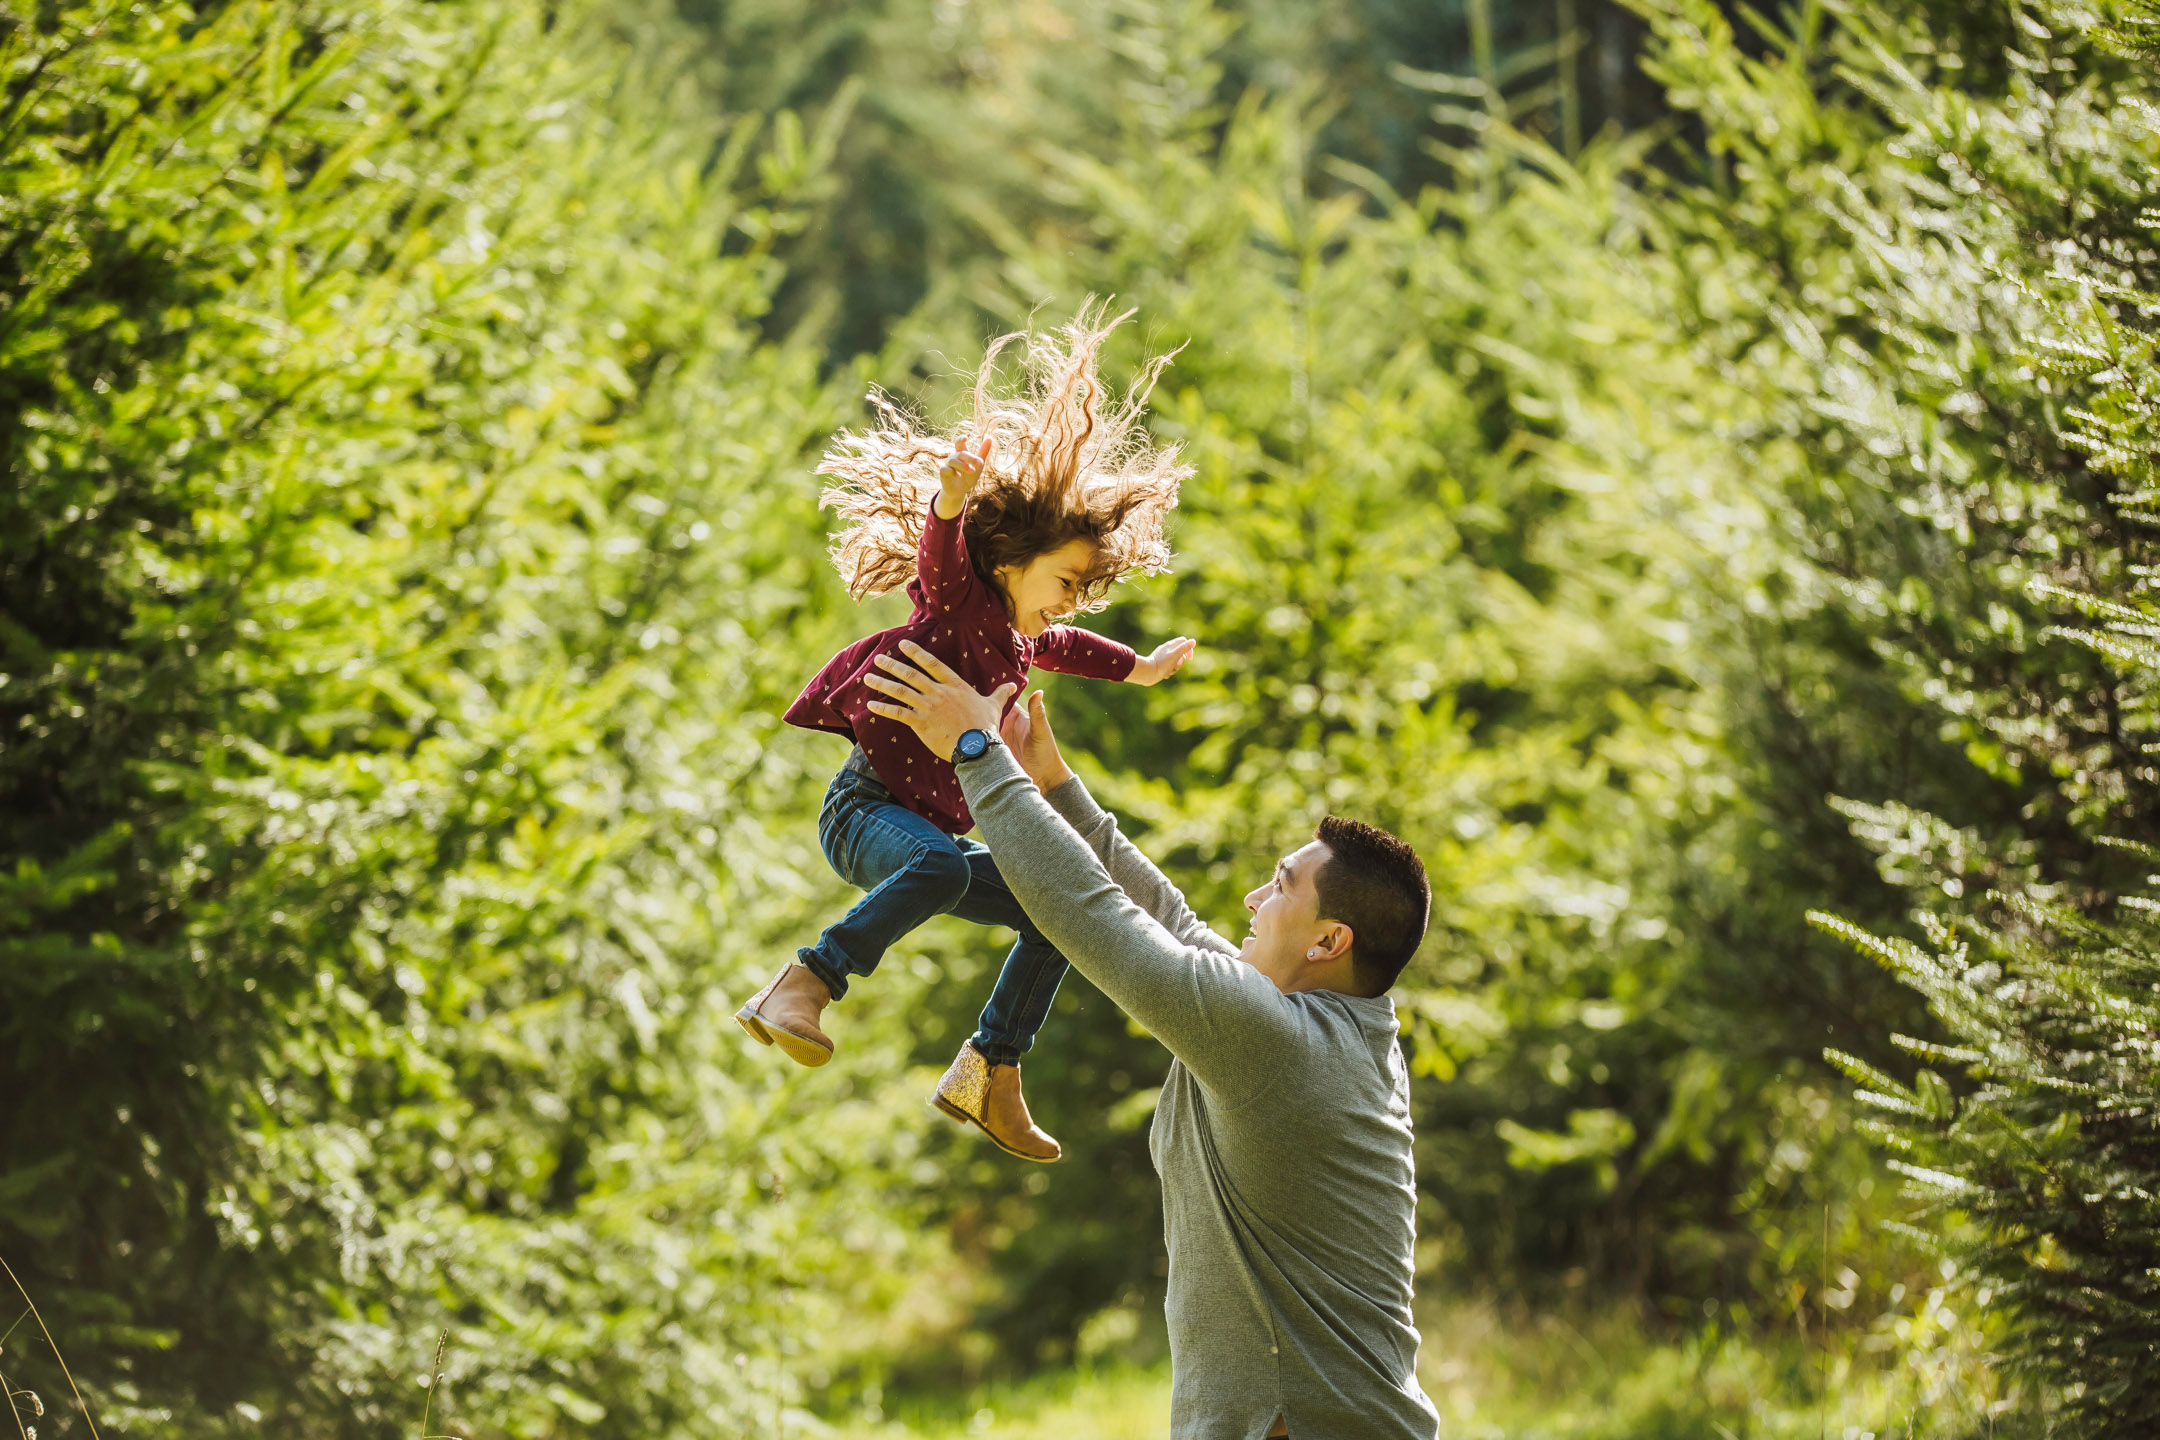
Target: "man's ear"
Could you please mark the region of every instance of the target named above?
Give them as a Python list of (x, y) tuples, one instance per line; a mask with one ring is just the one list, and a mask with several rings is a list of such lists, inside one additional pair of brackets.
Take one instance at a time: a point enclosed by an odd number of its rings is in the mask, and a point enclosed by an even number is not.
[(1350, 927), (1338, 921), (1329, 921), (1324, 923), (1310, 950), (1317, 952), (1310, 956), (1316, 963), (1325, 963), (1340, 959), (1349, 953), (1354, 937)]

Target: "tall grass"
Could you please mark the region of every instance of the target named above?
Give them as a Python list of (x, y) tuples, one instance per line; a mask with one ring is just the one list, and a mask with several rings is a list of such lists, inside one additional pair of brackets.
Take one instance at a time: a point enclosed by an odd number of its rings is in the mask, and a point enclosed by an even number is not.
[[(1866, 1323), (1831, 1332), (1820, 1325), (1763, 1327), (1725, 1310), (1682, 1319), (1629, 1303), (1538, 1308), (1496, 1297), (1460, 1299), (1425, 1314), (1419, 1374), (1450, 1435), (1504, 1440), (1798, 1440), (2015, 1435), (2011, 1394), (1994, 1369), (1988, 1317), (1958, 1304), (1947, 1286), (1903, 1297)], [(1060, 1440), (1082, 1435), (1111, 1440), (1159, 1440), (1168, 1433), (1168, 1368), (1112, 1366), (1012, 1384), (990, 1384), (939, 1394), (876, 1397), (876, 1403), (824, 1422), (801, 1416), (795, 1433), (851, 1440)]]
[[(24, 1303), (24, 1310), (0, 1337), (0, 1359), (5, 1359), (5, 1344), (24, 1318), (34, 1320), (62, 1376), (65, 1380), (93, 1440), (98, 1440), (96, 1425), (54, 1338), (25, 1287), (4, 1259), (0, 1259), (0, 1269)], [(45, 1410), (41, 1397), (29, 1387), (19, 1388), (0, 1367), (0, 1393), (4, 1393), (22, 1440), (37, 1440), (36, 1426), (25, 1421), (23, 1410), (28, 1407), (32, 1421), (44, 1417)]]

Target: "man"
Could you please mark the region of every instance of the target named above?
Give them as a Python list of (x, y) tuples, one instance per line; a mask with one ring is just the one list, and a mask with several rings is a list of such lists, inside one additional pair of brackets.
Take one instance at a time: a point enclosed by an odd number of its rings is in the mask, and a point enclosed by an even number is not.
[(1013, 893), (1046, 937), (1091, 981), (1173, 1053), (1149, 1139), (1164, 1194), (1174, 1440), (1437, 1436), (1437, 1415), (1414, 1375), (1419, 1338), (1411, 1315), (1415, 1194), (1407, 1078), (1388, 989), (1423, 937), (1430, 894), (1416, 853), (1386, 832), (1333, 817), (1246, 899), (1252, 933), (1237, 947), (1199, 922), (1175, 887), (1125, 839), (1061, 760), (1039, 692), (1007, 714), (1010, 684), (985, 698), (927, 651), (908, 645), (909, 660), (883, 656), (878, 712), (908, 724), (934, 753), (953, 756), (965, 798)]

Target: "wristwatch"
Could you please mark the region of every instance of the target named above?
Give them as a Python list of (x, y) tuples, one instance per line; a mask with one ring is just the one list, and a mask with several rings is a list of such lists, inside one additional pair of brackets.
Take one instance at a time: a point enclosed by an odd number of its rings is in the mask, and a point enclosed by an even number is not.
[(959, 738), (952, 759), (954, 764), (979, 758), (993, 746), (1001, 743), (997, 736), (991, 732), (980, 728), (966, 730)]

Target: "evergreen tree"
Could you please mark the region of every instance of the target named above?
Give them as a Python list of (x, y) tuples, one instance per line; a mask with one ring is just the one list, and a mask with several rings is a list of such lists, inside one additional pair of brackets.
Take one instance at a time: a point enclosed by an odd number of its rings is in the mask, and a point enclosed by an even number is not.
[[(2147, 1434), (2157, 1418), (2149, 1380), (2160, 1357), (2152, 1132), (2155, 953), (2140, 867), (2157, 791), (2143, 737), (2150, 731), (2149, 564), (2154, 257), (2144, 203), (2153, 162), (2151, 6), (2135, 5), (2095, 43), (2080, 7), (1857, 6), (1823, 26), (1772, 36), (1769, 57), (1749, 59), (1705, 6), (1671, 5), (1659, 17), (1658, 71), (1699, 106), (1724, 167), (1689, 198), (1688, 251), (1702, 336), (1754, 380), (1768, 403), (1745, 452), (1783, 492), (1806, 553), (1831, 585), (1781, 614), (1777, 650), (1816, 671), (1818, 700), (1794, 686), (1786, 720), (1845, 759), (1826, 779), (1855, 830), (1878, 851), (1884, 880), (1907, 889), (1924, 943), (1824, 914), (1821, 924), (1859, 943), (1927, 1001), (1935, 1025), (1897, 1043), (1926, 1062), (1909, 1084), (1849, 1053), (1836, 1057), (1888, 1119), (1876, 1128), (1922, 1202), (1923, 1238), (1956, 1259), (1976, 1302), (1995, 1311), (2014, 1371), (2037, 1381), (2036, 1408), (2062, 1400), (2087, 1434)], [(1912, 766), (1881, 770), (1883, 732), (1925, 736)], [(2054, 624), (2072, 604), (2098, 625)]]
[[(652, 1436), (767, 1426), (825, 1352), (864, 1343), (832, 1322), (888, 1299), (922, 1240), (892, 1179), (918, 1162), (923, 1108), (893, 1074), (904, 1057), (866, 1023), (849, 1077), (809, 1100), (783, 1068), (744, 1054), (726, 1014), (788, 936), (837, 896), (811, 844), (818, 785), (775, 718), (806, 654), (840, 641), (812, 502), (786, 485), (848, 408), (807, 349), (760, 338), (783, 236), (814, 188), (815, 136), (779, 116), (748, 180), (756, 118), (716, 130), (673, 22), (618, 5), (266, 3), (87, 6), (0, 16), (7, 81), (0, 209), (0, 895), (0, 1243), (109, 1429), (193, 1435), (261, 1424), (319, 1434), (409, 1434), (437, 1331), (448, 1330), (441, 1421), (532, 1435), (600, 1425)], [(0, 1364), (51, 1402), (66, 1385), (16, 1334)]]
[[(676, 9), (709, 40), (715, 93), (730, 111), (793, 110), (823, 118), (845, 135), (824, 182), (832, 197), (818, 224), (795, 237), (773, 318), (783, 327), (816, 324), (838, 359), (877, 350), (919, 310), (938, 314), (959, 298), (985, 298), (961, 279), (1057, 216), (1044, 187), (1043, 147), (1115, 159), (1133, 106), (1147, 104), (1128, 72), (1157, 63), (1158, 8), (1146, 0), (1063, 0), (1042, 4), (896, 4), (881, 0), (806, 6), (775, 0), (676, 0)], [(1631, 129), (1659, 118), (1662, 97), (1633, 64), (1642, 26), (1617, 0), (1543, 0), (1522, 6), (1465, 0), (1439, 5), (1372, 0), (1334, 7), (1273, 0), (1238, 0), (1219, 9), (1222, 32), (1210, 49), (1216, 91), (1191, 103), (1218, 103), (1251, 89), (1320, 97), (1313, 146), (1369, 166), (1406, 194), (1447, 173), (1448, 160), (1432, 153), (1431, 95), (1401, 81), (1410, 71), (1475, 83), (1482, 60), (1516, 96), (1519, 121), (1569, 149), (1608, 126)]]

